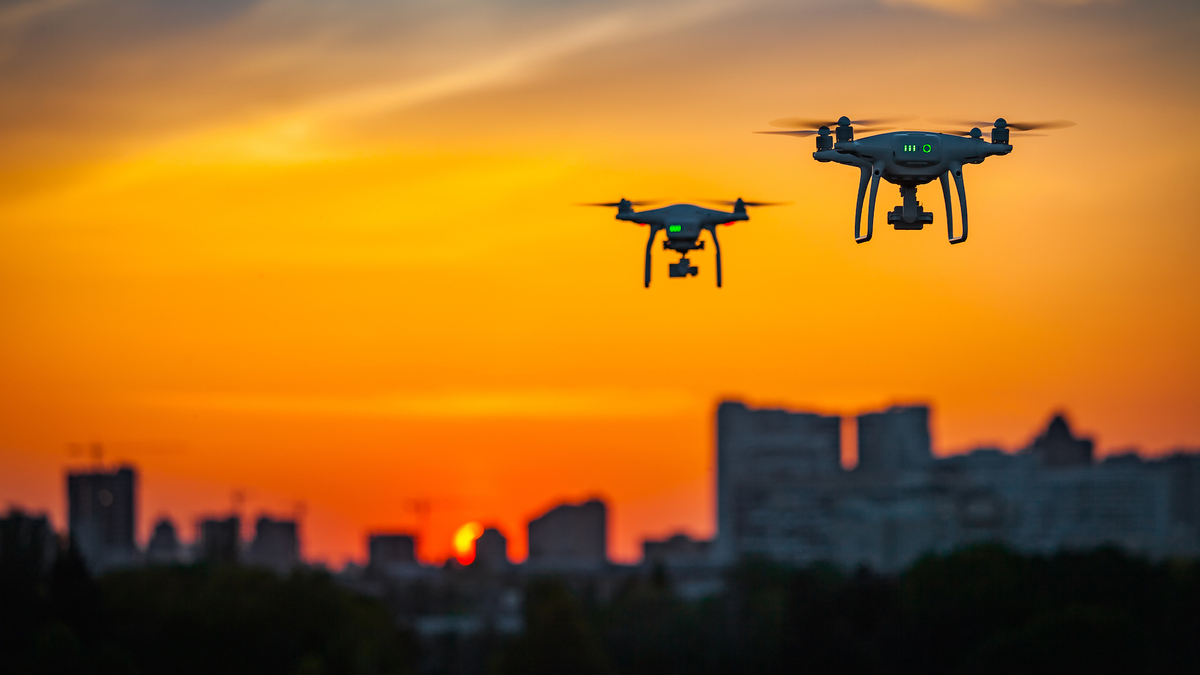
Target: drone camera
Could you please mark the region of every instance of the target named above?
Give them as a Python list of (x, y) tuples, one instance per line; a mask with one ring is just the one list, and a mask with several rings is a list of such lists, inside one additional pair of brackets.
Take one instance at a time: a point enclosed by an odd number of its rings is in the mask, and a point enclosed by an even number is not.
[(906, 220), (902, 206), (898, 206), (893, 210), (887, 213), (887, 218), (888, 224), (893, 225), (895, 230), (921, 230), (925, 224), (933, 224), (933, 214), (925, 211), (916, 214), (916, 218), (911, 221)]
[(691, 276), (695, 276), (698, 272), (698, 267), (691, 266), (688, 258), (682, 257), (677, 263), (669, 264), (669, 276), (672, 278), (677, 278)]
[(908, 186), (900, 189), (904, 205), (898, 206), (887, 214), (887, 222), (898, 230), (921, 230), (925, 224), (933, 224), (933, 214), (924, 210), (916, 198), (916, 187)]

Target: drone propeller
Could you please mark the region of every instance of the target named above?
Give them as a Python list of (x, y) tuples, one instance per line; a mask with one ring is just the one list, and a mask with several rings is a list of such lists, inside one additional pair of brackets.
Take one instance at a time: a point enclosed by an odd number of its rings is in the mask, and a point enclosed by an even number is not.
[[(936, 130), (932, 133), (938, 133), (950, 135), (955, 135), (967, 137), (971, 137), (975, 136), (974, 129), (966, 131), (959, 129), (961, 130)], [(1046, 134), (1019, 132), (1015, 132), (1010, 135), (1017, 137), (1046, 137), (1050, 135)], [(982, 138), (982, 132), (979, 137)]]
[(745, 207), (761, 207), (787, 205), (792, 202), (769, 202), (747, 201), (740, 199), (736, 200), (723, 200), (705, 199), (701, 201), (709, 203), (728, 206), (736, 206), (740, 204)]
[[(821, 119), (801, 118), (781, 118), (769, 122), (771, 126), (794, 129), (815, 131), (821, 127), (833, 128), (839, 125), (841, 118), (830, 121)], [(896, 117), (853, 120), (846, 118), (850, 125), (860, 125), (873, 126), (883, 124), (887, 124), (914, 119), (914, 116), (896, 116)], [(867, 128), (860, 131), (869, 131)]]
[[(804, 129), (802, 130), (778, 131), (758, 131), (752, 133), (775, 135), (782, 135), (800, 137), (805, 137), (817, 135), (821, 132), (817, 129)], [(860, 128), (855, 131), (865, 133), (871, 133), (892, 130), (896, 127), (873, 127), (871, 128)]]
[(760, 131), (752, 132), (757, 134), (780, 135), (802, 137), (806, 137), (819, 134), (819, 130), (811, 130), (807, 129), (805, 130), (777, 131)]
[(622, 200), (617, 202), (597, 203), (580, 203), (575, 205), (582, 206), (609, 207), (620, 207), (624, 205), (631, 206), (639, 206), (648, 205), (660, 202), (662, 200), (640, 200), (634, 201), (626, 200)]
[(1005, 127), (1018, 131), (1026, 131), (1059, 129), (1073, 127), (1077, 123), (1066, 120), (1056, 120), (1037, 122), (1010, 122), (1001, 117), (993, 121), (973, 121), (938, 119), (933, 121), (960, 126), (970, 126), (984, 128), (996, 126)]

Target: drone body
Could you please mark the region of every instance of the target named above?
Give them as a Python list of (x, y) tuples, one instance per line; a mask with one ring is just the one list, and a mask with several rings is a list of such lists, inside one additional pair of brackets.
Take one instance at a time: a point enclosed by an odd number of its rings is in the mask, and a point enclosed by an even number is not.
[(750, 220), (745, 207), (767, 205), (767, 203), (749, 202), (739, 199), (733, 202), (722, 202), (733, 206), (732, 212), (711, 209), (689, 204), (678, 204), (642, 211), (635, 211), (633, 207), (639, 203), (624, 199), (615, 203), (592, 204), (596, 206), (614, 206), (618, 208), (617, 219), (651, 227), (646, 247), (644, 285), (649, 288), (651, 276), (652, 248), (659, 230), (667, 232), (662, 249), (679, 252), (682, 258), (668, 266), (670, 277), (696, 276), (698, 268), (691, 265), (686, 255), (690, 250), (704, 250), (705, 242), (698, 240), (704, 231), (709, 231), (715, 249), (716, 281), (718, 287), (722, 286), (721, 250), (716, 231), (717, 226)]
[[(916, 198), (917, 187), (937, 179), (941, 182), (946, 211), (948, 239), (951, 244), (963, 243), (967, 238), (968, 215), (962, 169), (964, 164), (977, 164), (994, 155), (1005, 155), (1012, 151), (1012, 145), (994, 139), (990, 144), (976, 135), (967, 138), (936, 132), (889, 132), (854, 141), (851, 129), (847, 135), (849, 140), (833, 143), (827, 134), (818, 136), (818, 149), (813, 155), (818, 161), (840, 163), (860, 168), (860, 181), (856, 206), (855, 227), (855, 242), (863, 243), (871, 239), (878, 188), (880, 179), (899, 186), (904, 203), (888, 213), (887, 222), (899, 230), (918, 230), (933, 222), (933, 214), (923, 210)], [(953, 225), (953, 208), (949, 185), (949, 175), (954, 177), (962, 219), (961, 235), (955, 237)], [(862, 206), (869, 182), (870, 189), (866, 233), (861, 232)]]
[[(887, 222), (899, 230), (918, 230), (933, 222), (933, 214), (923, 210), (916, 198), (917, 187), (939, 179), (946, 207), (948, 240), (952, 244), (965, 242), (968, 232), (967, 206), (962, 170), (964, 165), (981, 163), (989, 156), (1009, 154), (1013, 148), (1009, 141), (1010, 129), (1025, 130), (1071, 126), (1071, 122), (1009, 123), (1001, 117), (992, 123), (991, 142), (985, 141), (978, 126), (965, 133), (950, 133), (923, 131), (903, 131), (884, 133), (855, 140), (852, 120), (842, 116), (832, 131), (827, 124), (803, 120), (779, 120), (785, 126), (820, 126), (815, 130), (764, 132), (774, 134), (804, 136), (817, 135), (814, 159), (821, 162), (833, 162), (860, 168), (855, 220), (855, 241), (861, 243), (871, 240), (878, 187), (881, 179), (898, 186), (904, 203), (887, 214)], [(953, 209), (949, 184), (951, 176), (955, 182), (962, 220), (961, 235), (954, 236)], [(861, 231), (862, 209), (869, 185), (870, 192), (866, 231)], [(856, 122), (870, 124), (878, 121), (867, 120)]]

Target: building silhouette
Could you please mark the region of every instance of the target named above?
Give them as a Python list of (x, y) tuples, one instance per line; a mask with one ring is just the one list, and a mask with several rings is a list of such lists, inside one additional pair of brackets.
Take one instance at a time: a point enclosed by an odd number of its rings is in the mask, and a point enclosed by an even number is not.
[(925, 406), (896, 407), (858, 417), (859, 463), (852, 471), (833, 463), (839, 441), (839, 418), (777, 410), (753, 410), (738, 402), (725, 402), (718, 408), (718, 529), (714, 560), (724, 565), (744, 555), (760, 555), (797, 564), (830, 561), (851, 569), (863, 565), (885, 573), (899, 571), (927, 552), (945, 552), (974, 542), (997, 541), (1031, 554), (1109, 545), (1157, 558), (1200, 553), (1200, 455), (1177, 454), (1164, 460), (1146, 461), (1132, 454), (1094, 462), (1092, 440), (1075, 436), (1061, 414), (1022, 451), (1012, 454), (989, 448), (942, 459), (933, 458)]
[(272, 569), (278, 572), (286, 572), (299, 565), (299, 542), (296, 522), (288, 520), (276, 520), (264, 515), (259, 517), (256, 522), (255, 536), (250, 546), (248, 560), (251, 564)]
[(162, 518), (156, 524), (146, 550), (146, 562), (150, 564), (170, 564), (182, 562), (182, 549), (176, 528), (170, 518)]
[(1074, 437), (1065, 418), (1061, 415), (1055, 415), (1045, 432), (1034, 440), (1029, 450), (1044, 467), (1056, 467), (1087, 466), (1093, 463), (1093, 443), (1091, 439)]
[(602, 568), (607, 562), (607, 508), (602, 500), (593, 499), (580, 504), (564, 504), (555, 507), (541, 516), (530, 521), (528, 525), (528, 554), (527, 565), (533, 568), (548, 570), (582, 570)]
[(497, 528), (489, 527), (475, 540), (475, 560), (473, 564), (481, 565), (493, 570), (500, 570), (506, 568), (510, 563), (508, 555), (508, 543), (506, 538)]
[(4, 561), (3, 570), (8, 573), (19, 572), (30, 578), (34, 578), (48, 571), (56, 558), (58, 550), (58, 541), (46, 515), (30, 515), (16, 508), (11, 508), (8, 515), (0, 520), (0, 561)]
[(383, 570), (396, 565), (417, 565), (416, 554), (416, 541), (414, 535), (395, 533), (375, 533), (368, 536), (368, 566), (374, 569)]
[(929, 409), (923, 406), (895, 407), (883, 411), (861, 415), (857, 419), (858, 459), (856, 470), (866, 473), (925, 470), (932, 460), (929, 426)]
[(718, 407), (717, 420), (718, 536), (714, 544), (713, 556), (716, 562), (728, 565), (747, 552), (758, 552), (786, 559), (797, 557), (789, 549), (793, 537), (781, 535), (780, 526), (793, 530), (804, 527), (802, 518), (790, 519), (786, 527), (772, 511), (793, 499), (793, 487), (837, 479), (841, 473), (841, 419), (835, 416), (764, 409), (751, 411), (739, 403), (725, 402)]
[(643, 541), (643, 561), (647, 564), (657, 564), (672, 568), (686, 567), (692, 565), (705, 565), (708, 561), (711, 554), (711, 542), (706, 540), (699, 540), (693, 539), (685, 534), (680, 533), (663, 540), (652, 540), (648, 539)]
[(129, 466), (122, 466), (111, 472), (97, 471), (82, 473), (69, 473), (67, 477), (68, 517), (69, 534), (90, 568), (96, 572), (119, 566), (128, 565), (136, 561), (137, 551), (135, 536), (137, 479), (135, 470)]
[(211, 518), (201, 520), (198, 524), (198, 530), (199, 534), (197, 544), (196, 557), (200, 560), (212, 563), (238, 563), (241, 558), (240, 518), (235, 514), (223, 519)]

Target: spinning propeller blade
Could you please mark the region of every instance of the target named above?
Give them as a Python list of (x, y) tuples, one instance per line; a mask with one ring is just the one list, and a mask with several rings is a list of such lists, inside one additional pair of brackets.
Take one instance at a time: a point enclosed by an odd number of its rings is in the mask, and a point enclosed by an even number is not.
[[(1056, 120), (1037, 122), (1013, 122), (1005, 120), (1006, 127), (1018, 131), (1025, 131), (1059, 129), (1073, 127), (1077, 123), (1066, 120)], [(958, 126), (977, 127), (984, 129), (994, 127), (1002, 118), (990, 121), (938, 119), (932, 121)]]
[[(802, 130), (780, 131), (758, 131), (752, 133), (776, 135), (786, 135), (800, 137), (807, 137), (819, 134), (819, 131), (815, 129), (804, 129)], [(859, 128), (855, 131), (862, 133), (872, 133), (892, 130), (897, 127), (872, 127), (870, 128)]]
[[(839, 120), (835, 119), (831, 121), (827, 120), (806, 118), (779, 118), (768, 123), (772, 126), (794, 129), (815, 130), (825, 126), (832, 129), (838, 125)], [(855, 120), (850, 120), (850, 125), (865, 125), (870, 126), (886, 124), (915, 119), (915, 116), (897, 116), (885, 118), (875, 118)]]
[(623, 200), (618, 202), (598, 203), (578, 203), (577, 206), (613, 207), (619, 207), (625, 204), (631, 206), (639, 206), (648, 205), (660, 202), (662, 200), (641, 200), (635, 201)]
[[(973, 133), (969, 130), (946, 130), (934, 130), (933, 133), (937, 133), (970, 137)], [(1010, 135), (1014, 137), (1048, 137), (1049, 134), (1032, 133), (1022, 132), (1010, 132)]]
[(703, 202), (728, 206), (735, 206), (740, 203), (746, 207), (760, 207), (788, 205), (793, 202), (769, 202), (747, 201), (741, 199), (735, 200), (726, 200), (704, 199)]
[(806, 137), (818, 134), (818, 130), (794, 130), (792, 131), (760, 131), (752, 132), (759, 134), (782, 135), (801, 137)]

